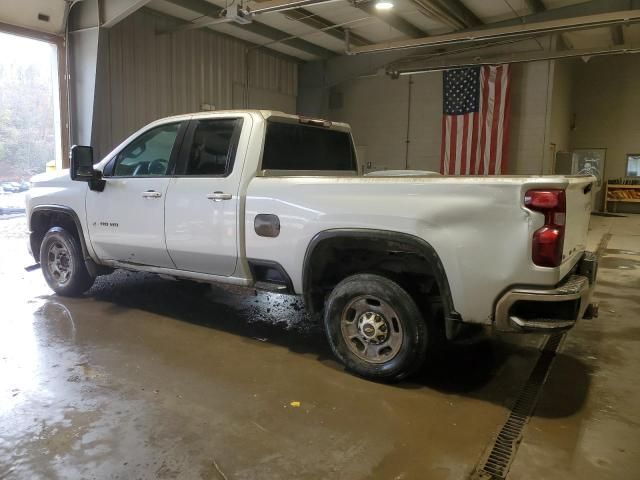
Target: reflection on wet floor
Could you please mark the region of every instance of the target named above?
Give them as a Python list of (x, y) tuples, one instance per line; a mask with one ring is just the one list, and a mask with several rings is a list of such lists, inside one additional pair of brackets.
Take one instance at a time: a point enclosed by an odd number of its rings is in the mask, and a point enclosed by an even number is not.
[(290, 330), (295, 330), (296, 334), (315, 336), (322, 333), (320, 325), (308, 318), (305, 312), (302, 300), (294, 296), (263, 292), (241, 287), (210, 285), (184, 281), (168, 281), (150, 274), (119, 271), (109, 276), (100, 278), (89, 293), (93, 298), (111, 303), (115, 313), (121, 307), (126, 313), (131, 307), (172, 317), (184, 321), (225, 330), (255, 338), (268, 338), (263, 335), (269, 335), (271, 341), (278, 341), (279, 336)]
[[(23, 244), (19, 221), (12, 227), (0, 222), (0, 289), (3, 301), (0, 322), (0, 478), (221, 478), (220, 470), (230, 479), (366, 479), (456, 479), (469, 477), (504, 420), (538, 356), (541, 337), (511, 335), (470, 347), (449, 348), (416, 378), (397, 385), (376, 384), (347, 374), (333, 359), (320, 324), (307, 316), (298, 298), (243, 289), (170, 281), (146, 274), (121, 272), (99, 279), (86, 297), (68, 300), (51, 294), (38, 272), (27, 273), (20, 269), (30, 262)], [(582, 323), (564, 342), (511, 472), (514, 478), (552, 478), (546, 465), (552, 465), (567, 478), (630, 478), (608, 463), (614, 459), (632, 472), (638, 472), (638, 438), (628, 440), (629, 430), (610, 427), (612, 418), (640, 423), (634, 416), (620, 417), (616, 409), (638, 395), (627, 376), (638, 371), (638, 355), (629, 353), (640, 332), (623, 314), (634, 309), (637, 317), (639, 302), (631, 288), (619, 286), (621, 274), (629, 282), (638, 282), (637, 256), (627, 243), (616, 244), (614, 235), (601, 265), (601, 320)], [(582, 457), (593, 452), (596, 444), (585, 445), (583, 439), (616, 445), (615, 434), (627, 440), (628, 454), (600, 455), (604, 465), (591, 464)], [(614, 385), (602, 376), (615, 375), (625, 386)], [(617, 268), (621, 258), (635, 268)], [(592, 421), (604, 407), (608, 417)], [(621, 221), (597, 218), (601, 222)]]

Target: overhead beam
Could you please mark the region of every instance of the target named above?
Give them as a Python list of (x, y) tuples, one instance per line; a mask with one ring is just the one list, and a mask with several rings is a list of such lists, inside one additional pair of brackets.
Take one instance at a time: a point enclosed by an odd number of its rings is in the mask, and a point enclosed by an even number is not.
[[(338, 40), (342, 41), (346, 41), (346, 32), (345, 28), (335, 25), (330, 21), (308, 10), (301, 8), (298, 8), (282, 12), (286, 17), (300, 22), (315, 29), (321, 30), (326, 34)], [(349, 31), (349, 40), (352, 45), (359, 46), (370, 45), (372, 42), (359, 35)]]
[[(254, 21), (245, 25), (241, 25), (233, 22), (225, 23), (227, 25), (258, 35), (294, 48), (303, 52), (322, 58), (328, 58), (336, 55), (334, 52), (299, 38), (291, 38), (290, 34), (254, 20)], [(205, 0), (165, 0), (171, 3), (211, 18), (219, 18), (223, 9)]]
[(203, 0), (167, 0), (168, 2), (195, 12), (201, 15), (213, 18), (216, 18), (221, 12), (222, 8), (207, 1)]
[[(143, 10), (152, 15), (164, 18), (170, 21), (170, 23), (178, 27), (191, 25), (191, 22), (181, 19), (175, 17), (162, 12), (145, 7)], [(275, 57), (297, 64), (304, 63), (304, 60), (299, 57), (284, 53), (272, 49), (269, 54)], [(238, 38), (226, 33), (218, 32), (210, 29), (206, 31), (212, 35), (219, 35), (236, 40)], [(253, 50), (264, 47), (260, 44), (245, 40), (241, 41)], [(324, 60), (319, 60), (317, 61), (321, 62)]]
[(460, 0), (430, 0), (434, 3), (441, 5), (443, 9), (448, 10), (451, 15), (461, 20), (467, 28), (478, 27), (484, 23)]
[(98, 0), (101, 20), (101, 26), (108, 28), (113, 26), (147, 4), (151, 0), (110, 0), (104, 1)]
[(640, 47), (628, 45), (610, 47), (595, 47), (583, 49), (543, 51), (539, 50), (481, 57), (477, 56), (458, 58), (451, 60), (441, 59), (410, 62), (404, 62), (401, 66), (395, 67), (392, 63), (387, 69), (387, 73), (393, 76), (406, 75), (474, 66), (513, 63), (525, 63), (548, 60), (557, 60), (569, 58), (586, 57), (620, 54), (640, 54)]
[(611, 28), (612, 44), (616, 46), (623, 45), (625, 42), (623, 29), (622, 25), (616, 25)]
[(476, 27), (484, 24), (478, 17), (459, 0), (411, 0), (425, 16), (436, 20), (457, 30)]
[(369, 15), (378, 18), (390, 26), (399, 31), (406, 36), (412, 38), (418, 38), (426, 36), (426, 33), (403, 18), (390, 11), (384, 11), (376, 10), (373, 2), (368, 2), (366, 3), (357, 3), (355, 6)]
[(250, 32), (297, 49), (306, 53), (323, 58), (328, 58), (334, 56), (335, 52), (329, 50), (307, 41), (297, 38), (291, 38), (290, 34), (259, 22), (254, 21), (246, 25), (241, 25), (233, 23), (227, 24), (236, 28)]
[(619, 11), (635, 10), (640, 9), (640, 0), (592, 0), (587, 2), (574, 3), (563, 7), (548, 9), (532, 14), (521, 17), (512, 18), (489, 24), (485, 27), (489, 28), (538, 22), (550, 20), (555, 20), (581, 16), (601, 14)]
[(356, 54), (369, 53), (416, 48), (475, 43), (500, 39), (528, 37), (528, 36), (609, 26), (626, 23), (635, 23), (640, 22), (640, 9), (576, 17), (498, 27), (463, 31), (438, 36), (388, 42), (368, 46), (351, 48), (351, 53)]
[(249, 10), (254, 13), (261, 13), (281, 12), (293, 9), (320, 4), (324, 4), (339, 1), (341, 0), (253, 0), (248, 6)]
[(526, 0), (527, 6), (528, 4), (529, 10), (533, 13), (538, 13), (542, 12), (546, 10), (546, 8), (542, 0)]

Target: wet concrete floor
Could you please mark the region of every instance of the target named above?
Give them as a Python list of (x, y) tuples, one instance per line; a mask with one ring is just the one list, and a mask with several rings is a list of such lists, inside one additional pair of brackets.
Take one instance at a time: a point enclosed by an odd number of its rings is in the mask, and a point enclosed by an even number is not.
[[(320, 327), (305, 316), (301, 302), (294, 297), (264, 294), (246, 290), (183, 284), (148, 275), (120, 272), (101, 278), (83, 299), (67, 299), (51, 294), (38, 270), (27, 274), (22, 268), (31, 262), (25, 250), (24, 216), (0, 221), (0, 479), (167, 479), (469, 479), (499, 430), (534, 365), (545, 337), (511, 335), (470, 347), (452, 348), (417, 378), (397, 385), (376, 384), (349, 375), (333, 360)], [(564, 339), (509, 474), (509, 478), (640, 478), (640, 388), (636, 382), (640, 368), (640, 217), (592, 219), (591, 248), (608, 239), (601, 266), (597, 296), (601, 306), (601, 319), (582, 322)]]

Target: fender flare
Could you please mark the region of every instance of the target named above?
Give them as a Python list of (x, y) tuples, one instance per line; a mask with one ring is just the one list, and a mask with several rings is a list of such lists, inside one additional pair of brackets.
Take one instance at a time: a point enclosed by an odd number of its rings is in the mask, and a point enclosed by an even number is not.
[(375, 229), (338, 228), (322, 231), (315, 235), (307, 247), (304, 259), (302, 277), (303, 293), (305, 304), (309, 306), (313, 305), (311, 296), (312, 292), (311, 285), (312, 269), (310, 263), (315, 250), (325, 240), (339, 238), (378, 240), (397, 245), (408, 246), (411, 251), (422, 255), (433, 268), (436, 274), (435, 279), (442, 297), (445, 318), (457, 321), (461, 320), (460, 314), (455, 311), (451, 291), (445, 269), (439, 256), (431, 244), (416, 236), (400, 232)]
[[(76, 227), (81, 246), (83, 258), (84, 258), (87, 268), (92, 275), (97, 276), (100, 269), (90, 254), (86, 242), (81, 222), (77, 214), (72, 208), (61, 205), (36, 205), (31, 211), (29, 217), (28, 224), (30, 232), (31, 232), (30, 239), (32, 251), (34, 250), (33, 239), (33, 231), (32, 220), (35, 213), (44, 212), (53, 212), (65, 215), (72, 219)], [(33, 253), (34, 257), (38, 254), (34, 251)], [(39, 262), (39, 258), (35, 259)]]

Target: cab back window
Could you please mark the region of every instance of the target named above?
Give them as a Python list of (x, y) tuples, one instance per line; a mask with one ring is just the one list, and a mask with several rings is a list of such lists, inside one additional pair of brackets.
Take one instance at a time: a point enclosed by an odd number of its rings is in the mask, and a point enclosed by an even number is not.
[(272, 121), (268, 123), (262, 161), (262, 170), (280, 170), (351, 171), (358, 172), (350, 134), (346, 132), (306, 125)]

